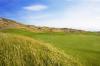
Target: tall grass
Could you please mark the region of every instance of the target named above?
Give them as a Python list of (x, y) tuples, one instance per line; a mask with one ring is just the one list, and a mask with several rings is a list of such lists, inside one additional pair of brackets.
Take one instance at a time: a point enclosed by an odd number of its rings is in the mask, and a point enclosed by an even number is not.
[(52, 46), (42, 42), (38, 41), (35, 40), (27, 37), (21, 36), (10, 34), (0, 33), (0, 66), (81, 66), (81, 64), (74, 59), (68, 55), (64, 54), (64, 52), (62, 52), (53, 47)]
[(49, 33), (51, 32), (45, 33), (36, 33), (25, 30), (19, 29), (8, 29), (6, 30), (1, 30), (1, 32), (13, 34), (22, 35), (26, 36), (39, 40), (52, 44), (52, 45), (65, 51), (67, 55), (68, 54), (74, 56), (74, 58), (78, 58), (80, 61), (81, 63), (82, 61), (82, 65), (87, 66), (100, 66), (100, 33), (84, 33), (86, 34), (82, 33), (51, 33), (53, 32)]

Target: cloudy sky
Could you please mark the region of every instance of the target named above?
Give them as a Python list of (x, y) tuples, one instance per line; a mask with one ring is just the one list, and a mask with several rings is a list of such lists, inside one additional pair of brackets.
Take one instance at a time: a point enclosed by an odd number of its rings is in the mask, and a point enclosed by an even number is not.
[(87, 30), (98, 31), (100, 31), (100, 0), (0, 0), (0, 17), (4, 17), (16, 20), (21, 22), (25, 24), (29, 24), (41, 26), (58, 27), (62, 27), (71, 28)]

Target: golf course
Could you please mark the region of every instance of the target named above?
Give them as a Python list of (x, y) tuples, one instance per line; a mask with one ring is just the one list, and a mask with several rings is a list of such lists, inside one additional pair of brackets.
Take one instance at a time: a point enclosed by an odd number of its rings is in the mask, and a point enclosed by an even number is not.
[[(86, 33), (72, 33), (56, 32), (33, 32), (21, 29), (6, 29), (4, 30), (0, 30), (1, 33), (0, 34), (2, 33), (7, 34), (5, 33), (11, 34), (11, 36), (15, 35), (27, 37), (38, 41), (40, 42), (47, 43), (47, 45), (51, 45), (56, 48), (59, 50), (56, 50), (56, 51), (60, 50), (61, 53), (65, 53), (65, 55), (70, 55), (68, 56), (72, 58), (68, 58), (70, 59), (72, 63), (72, 65), (71, 65), (69, 61), (69, 65), (40, 65), (42, 66), (78, 66), (78, 65), (81, 66), (100, 66), (100, 37), (99, 33), (88, 32)], [(59, 62), (63, 64), (62, 62), (64, 62), (64, 60), (68, 61), (66, 60), (68, 59), (63, 59), (63, 55), (61, 55), (62, 57), (61, 59), (60, 57), (58, 58), (62, 60), (58, 62), (59, 64)], [(57, 58), (55, 51), (55, 50), (54, 51), (54, 57)], [(15, 40), (17, 43), (17, 40), (15, 39), (12, 40), (14, 41)], [(10, 40), (9, 36), (8, 39), (5, 40)], [(73, 62), (77, 63), (74, 65), (73, 64), (74, 64)], [(1, 39), (2, 37), (3, 36), (0, 36)], [(49, 54), (48, 52), (45, 53)], [(25, 41), (23, 40), (22, 40), (23, 42)], [(25, 47), (27, 47), (26, 44)], [(61, 54), (57, 55), (60, 56), (60, 55)], [(5, 65), (8, 66), (10, 65)], [(27, 65), (30, 66), (32, 65)], [(39, 66), (39, 65), (35, 65), (38, 66)], [(45, 52), (44, 50), (43, 52)], [(1, 66), (3, 66), (2, 64)], [(1, 40), (0, 41), (1, 43)], [(37, 44), (36, 45), (37, 47)], [(24, 45), (23, 46), (24, 48)]]

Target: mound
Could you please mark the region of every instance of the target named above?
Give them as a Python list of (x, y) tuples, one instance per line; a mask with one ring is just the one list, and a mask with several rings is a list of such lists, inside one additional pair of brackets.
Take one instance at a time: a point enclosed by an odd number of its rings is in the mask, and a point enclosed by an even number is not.
[(72, 58), (70, 56), (66, 55), (62, 52), (53, 47), (42, 42), (40, 42), (30, 38), (22, 36), (18, 36), (9, 34), (0, 33), (0, 66), (82, 66)]

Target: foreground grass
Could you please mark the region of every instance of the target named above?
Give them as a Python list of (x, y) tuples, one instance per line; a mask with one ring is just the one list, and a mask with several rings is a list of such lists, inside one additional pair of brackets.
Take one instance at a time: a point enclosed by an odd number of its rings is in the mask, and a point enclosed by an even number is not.
[(79, 62), (76, 62), (78, 61), (60, 51), (50, 45), (44, 43), (39, 41), (37, 41), (33, 39), (27, 37), (15, 35), (10, 34), (0, 33), (0, 66), (81, 66)]
[(9, 30), (4, 30), (1, 32), (16, 34), (18, 34), (34, 38), (35, 39), (41, 40), (45, 42), (47, 42), (58, 48), (64, 49), (63, 50), (67, 53), (65, 54), (69, 54), (75, 57), (80, 59), (80, 63), (81, 61), (84, 66), (100, 66), (100, 38), (99, 34), (96, 35), (95, 33), (91, 33), (83, 34), (79, 33), (81, 34), (69, 33), (64, 34), (66, 33), (33, 33), (28, 31), (17, 29), (7, 29)]

